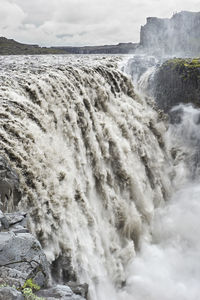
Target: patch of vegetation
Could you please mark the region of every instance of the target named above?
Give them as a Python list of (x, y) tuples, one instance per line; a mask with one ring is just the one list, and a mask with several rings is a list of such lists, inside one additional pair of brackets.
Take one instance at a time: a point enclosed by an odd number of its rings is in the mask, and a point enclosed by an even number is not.
[(174, 58), (165, 62), (161, 67), (161, 71), (166, 72), (166, 70), (171, 73), (174, 74), (176, 73), (184, 82), (192, 80), (194, 82), (198, 81), (200, 78), (200, 58), (185, 58), (187, 59), (179, 58)]
[(165, 62), (165, 63), (162, 65), (166, 67), (167, 66), (175, 68), (179, 67), (178, 68), (184, 67), (189, 68), (200, 68), (200, 58), (185, 58), (187, 59), (179, 58), (175, 58), (171, 59)]
[(31, 288), (32, 290), (36, 291), (40, 290), (40, 286), (39, 286), (33, 282), (34, 281), (30, 278), (31, 279), (27, 279), (22, 288), (23, 289), (27, 288)]
[(30, 278), (31, 279), (27, 279), (23, 286), (21, 288), (17, 288), (15, 285), (11, 286), (5, 283), (1, 284), (0, 285), (0, 289), (6, 287), (14, 288), (15, 289), (21, 292), (22, 292), (23, 296), (24, 296), (25, 300), (45, 300), (45, 299), (34, 294), (35, 291), (39, 291), (40, 290), (40, 286), (39, 286), (33, 282), (34, 281)]
[(28, 278), (22, 287), (21, 290), (26, 300), (43, 300), (45, 299), (37, 296), (32, 292), (37, 291), (41, 290), (40, 289), (40, 286), (39, 286), (33, 282), (33, 281), (30, 277), (29, 280)]
[(30, 288), (24, 288), (22, 291), (23, 294), (25, 299), (28, 300), (46, 300), (43, 298), (39, 297), (32, 292), (34, 291)]

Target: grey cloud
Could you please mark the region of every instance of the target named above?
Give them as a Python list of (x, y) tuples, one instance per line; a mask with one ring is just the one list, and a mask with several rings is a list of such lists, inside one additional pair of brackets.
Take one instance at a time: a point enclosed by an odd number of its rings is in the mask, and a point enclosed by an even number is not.
[(67, 38), (65, 37), (70, 37), (70, 38), (74, 36), (73, 34), (57, 34), (56, 37), (60, 39)]
[(0, 19), (0, 29), (1, 35), (23, 42), (50, 46), (53, 45), (88, 45), (111, 44), (130, 41), (137, 42), (139, 39), (139, 34), (140, 26), (146, 22), (146, 17), (150, 16), (165, 17), (171, 17), (174, 11), (189, 10), (200, 11), (200, 4), (199, 0), (127, 0), (32, 0), (1, 0)]

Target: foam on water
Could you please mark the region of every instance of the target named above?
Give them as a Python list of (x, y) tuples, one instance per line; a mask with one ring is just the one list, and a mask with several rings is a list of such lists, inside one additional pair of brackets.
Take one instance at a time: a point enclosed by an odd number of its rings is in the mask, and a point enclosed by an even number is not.
[[(49, 260), (53, 265), (53, 279), (62, 282), (72, 279), (89, 283), (91, 300), (103, 300), (112, 299), (145, 299), (144, 293), (152, 293), (152, 299), (157, 300), (160, 294), (156, 291), (154, 279), (163, 273), (163, 278), (171, 272), (164, 256), (178, 249), (176, 245), (171, 249), (176, 230), (165, 247), (163, 237), (172, 234), (163, 228), (163, 235), (156, 228), (166, 227), (167, 218), (170, 219), (170, 208), (176, 200), (176, 196), (165, 208), (165, 201), (169, 199), (172, 191), (190, 178), (190, 171), (186, 172), (186, 166), (190, 169), (190, 163), (193, 159), (186, 146), (183, 150), (181, 144), (173, 141), (172, 137), (179, 134), (179, 126), (174, 133), (172, 127), (166, 136), (166, 123), (162, 113), (156, 111), (147, 101), (135, 94), (131, 80), (118, 69), (122, 61), (122, 57), (70, 56), (56, 56), (30, 57), (6, 57), (0, 59), (1, 72), (0, 81), (0, 147), (1, 151), (12, 163), (19, 173), (23, 192), (23, 197), (18, 207), (30, 211), (30, 229), (40, 240)], [(172, 282), (171, 275), (165, 278), (169, 281), (168, 286)], [(150, 267), (156, 272), (150, 277)], [(168, 270), (160, 264), (164, 261)], [(154, 260), (158, 263), (153, 266)]]
[(182, 186), (163, 207), (156, 208), (151, 227), (152, 237), (151, 242), (143, 241), (140, 252), (127, 269), (127, 285), (122, 292), (119, 293), (119, 299), (150, 300), (157, 300), (161, 299), (166, 300), (194, 300), (199, 298), (200, 262), (200, 243), (199, 239), (200, 217), (200, 187), (198, 163), (196, 159), (199, 149), (200, 126), (199, 121), (200, 110), (196, 109), (191, 106), (186, 106), (180, 105), (173, 109), (172, 113), (176, 113), (176, 118), (178, 115), (178, 121), (169, 127), (166, 137), (170, 147), (179, 149), (176, 159), (186, 161), (187, 171), (182, 170), (182, 183), (179, 175), (177, 179)]

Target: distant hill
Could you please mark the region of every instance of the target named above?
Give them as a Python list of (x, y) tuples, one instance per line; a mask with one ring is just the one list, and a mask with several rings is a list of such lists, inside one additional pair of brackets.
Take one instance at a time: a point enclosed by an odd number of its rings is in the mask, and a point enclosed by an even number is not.
[(37, 45), (30, 45), (19, 43), (12, 39), (8, 39), (4, 37), (0, 37), (0, 55), (29, 55), (48, 54), (66, 54), (66, 51), (60, 49), (48, 48), (44, 47), (40, 47)]
[(196, 12), (182, 11), (183, 12), (176, 13), (169, 19), (165, 19), (153, 17), (148, 17), (145, 25), (141, 27), (140, 36), (140, 49), (146, 52), (157, 55), (165, 55), (196, 56), (200, 56), (200, 12)]
[(134, 43), (120, 43), (116, 45), (91, 46), (77, 47), (64, 46), (60, 47), (52, 47), (48, 48), (44, 47), (40, 47), (37, 45), (31, 45), (19, 43), (12, 39), (8, 39), (4, 37), (0, 37), (0, 55), (21, 55), (54, 54), (126, 54), (135, 52), (138, 46), (138, 44)]
[(139, 44), (129, 42), (131, 43), (120, 43), (116, 45), (112, 45), (94, 46), (74, 47), (65, 46), (59, 47), (54, 47), (54, 49), (60, 49), (72, 54), (123, 54), (134, 53), (137, 48)]

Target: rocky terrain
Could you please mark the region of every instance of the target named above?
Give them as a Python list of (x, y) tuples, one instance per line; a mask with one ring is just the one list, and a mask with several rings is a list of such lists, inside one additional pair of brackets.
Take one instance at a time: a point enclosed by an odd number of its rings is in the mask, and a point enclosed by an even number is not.
[(200, 58), (188, 59), (175, 58), (167, 61), (159, 67), (153, 78), (153, 83), (151, 81), (151, 86), (153, 85), (153, 94), (158, 105), (162, 109), (167, 112), (174, 106), (180, 103), (185, 103), (183, 104), (191, 103), (196, 106), (200, 108)]
[(31, 299), (40, 300), (44, 299), (51, 300), (61, 299), (64, 300), (83, 300), (87, 299), (88, 288), (87, 284), (79, 284), (75, 282), (70, 282), (66, 285), (60, 284), (51, 284), (50, 266), (38, 240), (28, 231), (28, 216), (27, 212), (13, 212), (7, 213), (2, 211), (12, 210), (7, 204), (11, 202), (14, 208), (19, 198), (20, 192), (18, 176), (5, 159), (0, 155), (0, 193), (1, 199), (0, 222), (0, 300), (15, 300)]
[(129, 42), (131, 43), (120, 43), (116, 45), (111, 45), (95, 46), (75, 47), (54, 47), (54, 48), (63, 50), (69, 53), (76, 54), (125, 54), (134, 53), (138, 47), (139, 44)]
[(36, 45), (30, 45), (19, 43), (12, 39), (8, 39), (4, 37), (0, 37), (0, 55), (29, 55), (48, 54), (66, 54), (66, 51), (60, 49), (48, 48), (44, 47), (40, 47)]
[(165, 55), (174, 55), (190, 57), (199, 55), (200, 49), (200, 12), (196, 12), (182, 11), (182, 12), (174, 14), (171, 19), (164, 19), (153, 17), (148, 17), (145, 25), (141, 27), (140, 38), (140, 50), (146, 52), (156, 55), (162, 56)]

